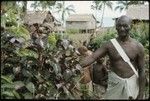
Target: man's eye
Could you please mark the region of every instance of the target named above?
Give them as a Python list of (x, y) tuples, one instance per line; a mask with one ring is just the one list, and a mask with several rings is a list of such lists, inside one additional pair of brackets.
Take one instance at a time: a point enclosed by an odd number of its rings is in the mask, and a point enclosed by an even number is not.
[(127, 28), (129, 26), (126, 25), (122, 26)]
[(117, 27), (121, 27), (121, 25), (117, 25)]

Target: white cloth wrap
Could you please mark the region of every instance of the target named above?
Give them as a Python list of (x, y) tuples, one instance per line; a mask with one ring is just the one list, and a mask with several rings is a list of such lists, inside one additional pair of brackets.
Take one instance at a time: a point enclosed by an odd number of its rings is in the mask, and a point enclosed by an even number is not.
[(108, 73), (108, 87), (106, 92), (104, 96), (104, 99), (129, 99), (129, 97), (133, 97), (131, 98), (136, 99), (137, 96), (139, 91), (139, 85), (137, 76), (135, 74), (129, 78), (122, 78), (118, 76), (118, 75), (111, 71)]

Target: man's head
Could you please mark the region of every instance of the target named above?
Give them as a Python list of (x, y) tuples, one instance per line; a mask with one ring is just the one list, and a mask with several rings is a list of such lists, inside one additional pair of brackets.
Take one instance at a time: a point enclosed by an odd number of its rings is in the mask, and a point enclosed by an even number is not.
[(131, 28), (131, 24), (132, 20), (128, 17), (124, 15), (120, 17), (119, 17), (116, 23), (116, 29), (118, 33), (119, 37), (125, 37), (129, 35), (129, 32)]

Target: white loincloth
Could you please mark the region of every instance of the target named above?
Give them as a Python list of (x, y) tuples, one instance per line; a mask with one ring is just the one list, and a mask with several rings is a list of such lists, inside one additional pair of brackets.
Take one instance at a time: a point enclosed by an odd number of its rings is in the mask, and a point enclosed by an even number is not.
[(118, 76), (118, 75), (111, 71), (108, 73), (108, 87), (106, 92), (104, 96), (104, 99), (129, 99), (129, 97), (133, 97), (131, 98), (136, 99), (137, 95), (138, 95), (139, 89), (138, 79), (136, 75), (135, 74), (129, 78), (122, 78)]

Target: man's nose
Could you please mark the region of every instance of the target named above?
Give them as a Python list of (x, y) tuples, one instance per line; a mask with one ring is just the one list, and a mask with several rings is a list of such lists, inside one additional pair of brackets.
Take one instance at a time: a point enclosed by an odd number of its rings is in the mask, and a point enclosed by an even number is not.
[(124, 27), (122, 26), (121, 25), (120, 30), (124, 30)]

